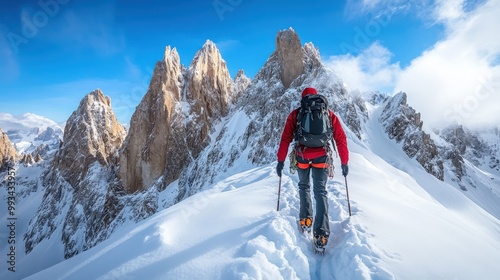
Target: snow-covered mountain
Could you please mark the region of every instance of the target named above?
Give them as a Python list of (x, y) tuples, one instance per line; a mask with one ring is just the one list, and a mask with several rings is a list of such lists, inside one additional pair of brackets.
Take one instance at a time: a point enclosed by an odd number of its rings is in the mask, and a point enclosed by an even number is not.
[(0, 127), (0, 170), (3, 170), (4, 168), (9, 166), (13, 164), (18, 156), (17, 152), (14, 148), (12, 143), (9, 138), (7, 134), (3, 132)]
[(132, 193), (150, 188), (159, 178), (162, 185), (161, 189), (176, 179), (185, 167), (195, 158), (206, 145), (213, 121), (227, 114), (235, 92), (235, 85), (229, 74), (227, 66), (220, 53), (213, 42), (208, 40), (198, 52), (187, 69), (181, 65), (179, 56), (175, 48), (166, 47), (163, 59), (157, 62), (148, 91), (138, 106), (132, 117), (129, 133), (121, 150), (120, 161), (120, 175), (126, 191)]
[[(319, 52), (311, 42), (303, 45), (293, 29), (278, 32), (275, 51), (251, 82), (241, 71), (232, 81), (228, 76), (226, 67), (214, 43), (207, 41), (188, 68), (180, 65), (177, 50), (167, 47), (163, 59), (158, 62), (148, 91), (134, 113), (126, 140), (112, 112), (109, 100), (100, 91), (88, 94), (69, 120), (62, 144), (44, 166), (17, 164), (16, 273), (9, 272), (9, 263), (2, 262), (0, 278), (17, 279), (31, 275), (31, 279), (254, 279), (493, 279), (500, 273), (500, 199), (499, 130), (474, 131), (459, 127), (436, 131), (425, 131), (419, 114), (408, 104), (404, 92), (391, 97), (377, 92), (350, 93), (335, 72), (323, 66)], [(307, 86), (315, 87), (328, 98), (332, 108), (340, 118), (347, 133), (350, 152), (349, 186), (353, 216), (348, 216), (344, 180), (339, 175), (328, 183), (332, 237), (325, 256), (313, 256), (310, 241), (296, 230), (298, 211), (297, 177), (286, 170), (282, 179), (281, 210), (276, 212), (278, 179), (274, 171), (278, 142), (287, 114), (299, 104), (300, 91)], [(1, 187), (0, 196), (7, 200), (6, 188)], [(2, 173), (2, 186), (6, 186), (7, 174)], [(8, 251), (8, 246), (0, 245), (0, 252)], [(9, 238), (0, 229), (1, 239)]]
[(7, 135), (17, 151), (21, 156), (23, 164), (33, 164), (36, 158), (38, 158), (37, 162), (44, 158), (48, 158), (48, 154), (53, 154), (59, 146), (60, 141), (62, 141), (63, 131), (64, 127), (62, 127), (54, 121), (44, 117), (29, 113), (17, 116), (5, 113), (0, 113), (0, 127)]
[(39, 243), (56, 235), (62, 234), (61, 238), (64, 245), (64, 257), (68, 258), (92, 246), (106, 238), (109, 224), (104, 221), (107, 214), (106, 199), (113, 180), (111, 175), (114, 171), (113, 163), (118, 163), (117, 154), (125, 136), (125, 129), (118, 122), (111, 108), (111, 101), (99, 90), (95, 90), (84, 97), (79, 106), (68, 119), (62, 144), (49, 167), (41, 178), (41, 184), (44, 189), (44, 194), (42, 202), (33, 218), (29, 222), (28, 228), (24, 234), (25, 248), (26, 253), (30, 253)]

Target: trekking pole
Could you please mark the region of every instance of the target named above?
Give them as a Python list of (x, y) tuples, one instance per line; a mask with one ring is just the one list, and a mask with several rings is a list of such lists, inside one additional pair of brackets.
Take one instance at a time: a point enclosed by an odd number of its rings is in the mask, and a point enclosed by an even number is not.
[(280, 175), (279, 183), (278, 196), (277, 207), (277, 211), (279, 211), (280, 196), (281, 186), (281, 177)]
[(349, 216), (351, 216), (351, 210), (349, 196), (348, 186), (346, 176), (344, 176), (345, 180), (346, 190), (347, 196), (348, 206), (349, 212)]

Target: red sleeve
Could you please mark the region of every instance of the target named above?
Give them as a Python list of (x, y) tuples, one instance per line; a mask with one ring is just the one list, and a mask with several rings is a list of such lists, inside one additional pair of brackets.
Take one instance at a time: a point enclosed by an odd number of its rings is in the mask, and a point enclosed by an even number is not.
[(284, 129), (283, 130), (277, 154), (278, 161), (285, 161), (286, 158), (288, 153), (288, 148), (294, 137), (294, 133), (296, 129), (297, 115), (297, 110), (295, 110), (291, 112), (287, 118)]
[(337, 116), (331, 111), (330, 110), (331, 121), (332, 119), (333, 134), (333, 138), (335, 142), (340, 158), (341, 162), (341, 164), (348, 164), (349, 156), (346, 137), (345, 133), (343, 129)]

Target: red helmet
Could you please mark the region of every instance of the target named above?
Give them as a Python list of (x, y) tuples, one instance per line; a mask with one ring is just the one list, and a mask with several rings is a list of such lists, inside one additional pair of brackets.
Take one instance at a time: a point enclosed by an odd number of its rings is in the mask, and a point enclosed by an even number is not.
[(312, 95), (317, 94), (317, 93), (316, 89), (311, 87), (308, 87), (304, 89), (302, 93), (302, 98), (307, 95)]

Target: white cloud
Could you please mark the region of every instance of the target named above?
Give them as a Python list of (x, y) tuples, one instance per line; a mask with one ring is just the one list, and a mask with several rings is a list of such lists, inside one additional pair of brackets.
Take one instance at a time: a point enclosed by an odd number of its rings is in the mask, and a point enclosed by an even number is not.
[(389, 17), (396, 13), (406, 13), (413, 7), (418, 7), (427, 6), (430, 0), (348, 0), (346, 4), (345, 13), (346, 17), (355, 17), (362, 16), (367, 14), (371, 14), (373, 18), (378, 18), (381, 14)]
[(500, 115), (498, 111), (500, 104), (500, 38), (497, 34), (500, 27), (500, 0), (492, 0), (473, 4), (459, 0), (449, 1), (439, 0), (425, 9), (432, 9), (433, 22), (444, 25), (447, 31), (445, 37), (412, 61), (410, 65), (403, 69), (397, 64), (390, 64), (391, 52), (379, 44), (373, 44), (357, 56), (346, 55), (327, 58), (327, 64), (337, 72), (351, 88), (365, 90), (387, 90), (395, 93), (401, 91), (407, 92), (410, 105), (420, 112), (425, 123), (433, 128), (452, 123), (458, 123), (471, 127), (486, 125), (500, 126)]
[(326, 65), (339, 74), (348, 88), (364, 91), (376, 89), (382, 91), (391, 92), (397, 77), (401, 70), (398, 63), (390, 64), (391, 57), (392, 55), (389, 50), (384, 47), (377, 42), (375, 42), (357, 56), (354, 56), (350, 54), (338, 56), (332, 56), (326, 59)]
[[(435, 44), (433, 48), (425, 52), (417, 58), (401, 73), (395, 86), (395, 92), (400, 90), (408, 92), (410, 104), (421, 112), (424, 120), (434, 127), (445, 124), (457, 122), (467, 126), (500, 125), (500, 114), (494, 113), (500, 104), (500, 69), (498, 65), (498, 58), (500, 54), (500, 37), (495, 35), (500, 27), (500, 21), (497, 16), (500, 12), (500, 0), (491, 0), (476, 9), (468, 13), (456, 10), (450, 13), (438, 6), (437, 13), (437, 18), (446, 21), (449, 32), (447, 38)], [(464, 6), (455, 0), (455, 8)]]
[(434, 11), (434, 16), (437, 21), (449, 24), (461, 19), (463, 19), (464, 13), (463, 9), (464, 5), (464, 0), (436, 0), (436, 7)]

